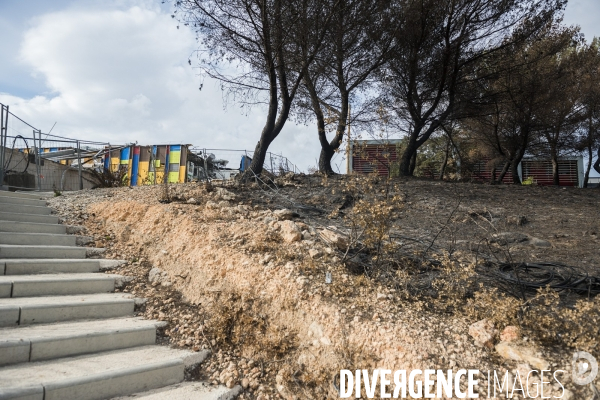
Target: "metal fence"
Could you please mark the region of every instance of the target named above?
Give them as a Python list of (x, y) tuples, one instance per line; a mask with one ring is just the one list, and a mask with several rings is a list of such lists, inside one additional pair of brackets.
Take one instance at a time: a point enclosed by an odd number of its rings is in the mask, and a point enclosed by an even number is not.
[[(125, 178), (138, 177), (138, 168), (147, 164), (147, 176), (159, 174), (158, 168), (169, 160), (169, 180), (177, 172), (176, 182), (182, 182), (209, 179), (229, 179), (248, 168), (254, 154), (251, 150), (211, 149), (178, 145), (148, 146), (144, 147), (157, 149), (156, 159), (144, 160), (137, 144), (113, 147), (109, 143), (88, 141), (62, 137), (43, 132), (9, 111), (9, 107), (0, 103), (1, 108), (0, 123), (0, 186), (7, 186), (9, 190), (66, 191), (95, 187), (101, 183), (99, 175), (106, 170), (112, 173), (125, 167), (127, 171)], [(300, 171), (287, 157), (267, 152), (263, 169), (274, 175)], [(178, 156), (176, 172), (171, 171), (171, 160), (167, 157), (164, 161), (160, 157), (160, 151), (163, 147), (172, 149)], [(135, 185), (138, 180), (134, 180), (124, 184)], [(137, 153), (139, 165), (135, 163)], [(185, 154), (178, 154), (185, 148)]]
[(79, 140), (43, 133), (38, 129), (10, 112), (8, 106), (1, 104), (0, 143), (0, 184), (11, 190), (62, 191), (77, 190), (94, 187), (97, 183), (91, 171), (101, 165), (101, 157), (105, 150), (107, 143)]
[[(241, 172), (245, 171), (248, 167), (254, 155), (253, 151), (244, 150), (222, 149), (210, 149), (198, 147), (189, 147), (190, 156), (188, 161), (192, 164), (188, 169), (188, 175), (194, 179), (202, 180), (207, 178), (210, 179), (228, 179)], [(297, 173), (300, 172), (299, 168), (290, 161), (287, 157), (267, 152), (263, 166), (263, 169), (274, 175), (279, 175), (291, 172)]]

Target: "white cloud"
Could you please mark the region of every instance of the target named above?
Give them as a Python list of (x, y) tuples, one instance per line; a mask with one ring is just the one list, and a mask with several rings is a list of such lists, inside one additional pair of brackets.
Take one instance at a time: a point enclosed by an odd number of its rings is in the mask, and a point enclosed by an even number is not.
[[(186, 61), (196, 47), (194, 34), (186, 29), (177, 29), (175, 21), (152, 2), (141, 1), (116, 1), (109, 7), (100, 3), (91, 8), (74, 5), (62, 11), (45, 14), (35, 18), (23, 38), (19, 59), (33, 74), (44, 79), (49, 92), (30, 98), (22, 98), (7, 94), (0, 94), (0, 102), (10, 105), (11, 111), (45, 132), (57, 121), (53, 134), (116, 143), (135, 141), (142, 143), (189, 143), (208, 148), (253, 149), (259, 138), (265, 118), (265, 111), (257, 108), (247, 116), (241, 114), (236, 106), (231, 106), (224, 112), (221, 92), (216, 82), (207, 80), (202, 90), (198, 90), (200, 79)], [(315, 128), (295, 125), (290, 121), (272, 146), (272, 151), (281, 152), (304, 169), (309, 165), (314, 165), (319, 149)]]
[[(0, 92), (0, 102), (10, 105), (12, 111), (43, 131), (48, 131), (54, 122), (58, 122), (53, 132), (64, 136), (117, 143), (136, 141), (144, 144), (174, 142), (189, 143), (207, 148), (254, 149), (265, 120), (265, 111), (257, 108), (245, 117), (234, 104), (224, 111), (221, 91), (214, 81), (207, 80), (201, 91), (197, 90), (201, 80), (187, 63), (187, 59), (197, 46), (192, 31), (176, 28), (176, 23), (156, 0), (77, 0), (68, 5), (67, 0), (53, 2), (61, 11), (42, 14), (29, 21), (21, 43), (19, 55), (13, 55), (32, 76), (31, 82), (23, 82), (14, 68), (6, 70), (16, 75), (10, 87), (34, 88), (33, 82), (44, 81), (46, 88), (31, 99)], [(316, 164), (319, 148), (315, 126), (298, 126), (289, 120), (286, 127), (271, 146), (271, 151), (284, 154), (303, 169)], [(594, 19), (600, 10), (600, 4), (593, 0), (571, 0), (567, 9), (565, 23), (580, 23), (588, 38), (600, 33)], [(3, 15), (0, 31), (7, 27), (14, 16)], [(2, 55), (9, 56), (15, 50), (5, 47)], [(48, 8), (48, 3), (44, 0), (35, 8)], [(334, 163), (340, 163), (341, 157), (337, 155)], [(232, 164), (238, 162), (231, 157)], [(343, 161), (339, 169), (344, 170)]]

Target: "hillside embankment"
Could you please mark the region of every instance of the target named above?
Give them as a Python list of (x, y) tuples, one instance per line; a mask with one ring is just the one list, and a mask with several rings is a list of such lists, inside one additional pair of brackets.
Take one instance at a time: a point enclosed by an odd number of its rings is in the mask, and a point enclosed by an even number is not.
[[(160, 336), (163, 343), (195, 350), (212, 349), (211, 359), (192, 377), (230, 386), (240, 383), (245, 389), (241, 399), (314, 399), (337, 398), (333, 382), (340, 369), (475, 369), (522, 376), (541, 367), (566, 370), (561, 381), (566, 391), (554, 381), (543, 395), (588, 399), (591, 389), (571, 383), (572, 344), (589, 342), (552, 340), (532, 329), (554, 324), (543, 320), (541, 309), (532, 313), (523, 303), (536, 304), (540, 298), (517, 298), (479, 270), (500, 263), (539, 262), (551, 261), (576, 266), (579, 271), (600, 275), (600, 191), (590, 190), (481, 185), (410, 180), (356, 182), (353, 178), (292, 175), (271, 182), (245, 185), (189, 184), (88, 190), (61, 194), (50, 201), (65, 223), (83, 225), (94, 239), (90, 246), (106, 248), (105, 257), (126, 260), (117, 272), (130, 277), (122, 290), (148, 300), (139, 312), (145, 317), (169, 322)], [(591, 318), (596, 318), (599, 302), (576, 293), (559, 299), (562, 308), (573, 308), (582, 299), (588, 302)], [(521, 358), (512, 356), (502, 346), (521, 351)], [(599, 335), (585, 325), (579, 335)], [(570, 319), (556, 328), (575, 330)], [(539, 375), (532, 374), (529, 385), (541, 382)], [(480, 375), (480, 387), (487, 387), (487, 375)]]

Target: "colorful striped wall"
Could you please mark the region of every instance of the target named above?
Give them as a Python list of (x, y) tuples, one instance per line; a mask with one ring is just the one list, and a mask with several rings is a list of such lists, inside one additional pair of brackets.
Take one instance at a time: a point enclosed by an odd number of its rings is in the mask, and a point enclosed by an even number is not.
[(169, 183), (184, 183), (186, 179), (187, 145), (155, 145), (151, 146), (131, 146), (123, 148), (119, 150), (111, 150), (105, 155), (104, 164), (104, 168), (109, 170), (114, 173), (120, 169), (125, 169), (127, 172), (125, 178), (127, 182), (130, 186), (135, 186), (157, 184), (164, 183), (165, 177)]

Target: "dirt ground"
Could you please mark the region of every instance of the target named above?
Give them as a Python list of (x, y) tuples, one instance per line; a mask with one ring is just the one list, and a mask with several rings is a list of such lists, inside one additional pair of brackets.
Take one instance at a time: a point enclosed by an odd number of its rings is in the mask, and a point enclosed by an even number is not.
[[(459, 313), (430, 312), (420, 304), (407, 301), (397, 286), (387, 284), (384, 274), (375, 278), (358, 272), (346, 259), (343, 247), (334, 245), (323, 228), (352, 237), (351, 215), (357, 201), (374, 193), (348, 190), (348, 177), (323, 178), (319, 176), (292, 175), (261, 184), (185, 184), (171, 186), (167, 192), (163, 186), (101, 189), (64, 193), (50, 201), (65, 223), (83, 225), (94, 239), (90, 246), (106, 248), (105, 257), (128, 260), (117, 272), (132, 277), (122, 290), (149, 299), (138, 312), (146, 317), (168, 321), (161, 341), (193, 350), (212, 348), (213, 356), (193, 378), (229, 385), (242, 384), (245, 389), (241, 399), (314, 399), (337, 398), (332, 379), (342, 369), (432, 369), (463, 368), (517, 372), (532, 366), (501, 357), (493, 348), (481, 347), (469, 334), (469, 326), (476, 322)], [(377, 182), (369, 188), (374, 192), (394, 191), (396, 210), (392, 228), (402, 256), (432, 258), (443, 255), (465, 264), (488, 260), (500, 262), (561, 262), (600, 277), (600, 190), (440, 182), (409, 179), (389, 183)], [(573, 385), (569, 379), (572, 350), (555, 346), (547, 347), (526, 336), (522, 340), (553, 368), (567, 370), (565, 398), (590, 398), (590, 389)], [(561, 396), (561, 388), (554, 384), (552, 395)], [(486, 377), (481, 375), (480, 386), (487, 386)]]

